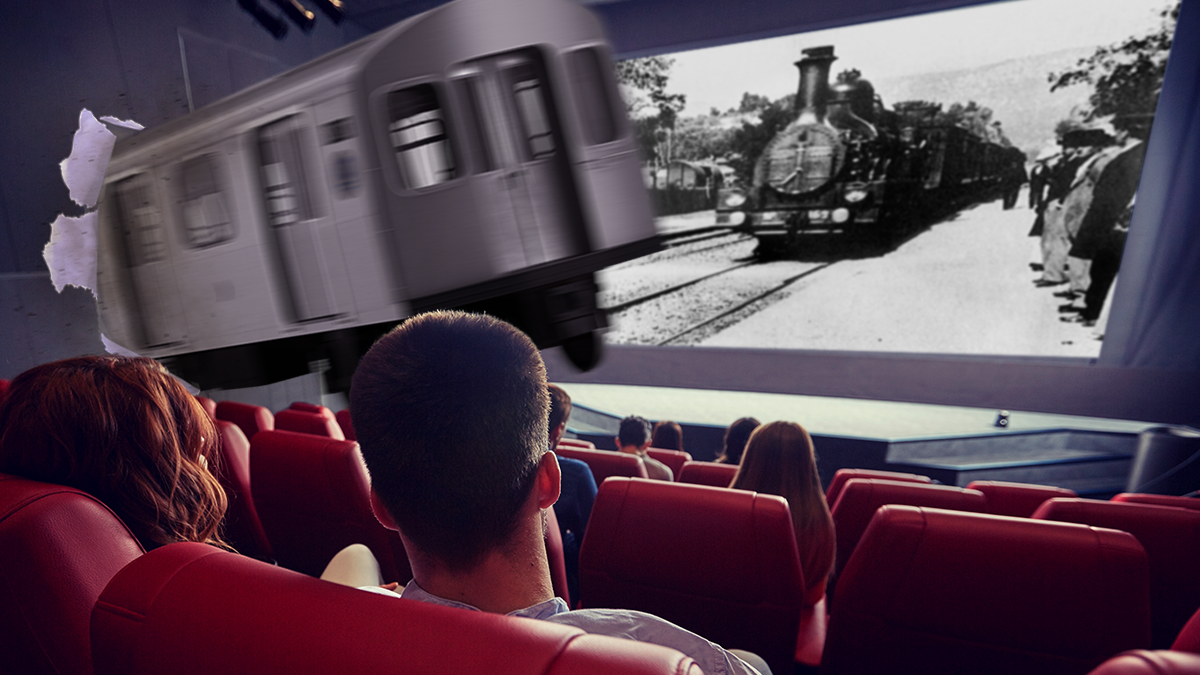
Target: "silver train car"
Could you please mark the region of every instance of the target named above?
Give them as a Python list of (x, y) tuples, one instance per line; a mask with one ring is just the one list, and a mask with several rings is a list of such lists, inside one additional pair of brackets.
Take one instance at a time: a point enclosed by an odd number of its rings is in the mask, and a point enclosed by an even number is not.
[(310, 371), (314, 364), (328, 364), (327, 381), (333, 389), (345, 388), (361, 353), (380, 335), (408, 315), (441, 307), (493, 312), (523, 328), (542, 348), (562, 344), (574, 362), (585, 370), (597, 361), (604, 315), (596, 306), (595, 270), (654, 251), (659, 245), (630, 127), (615, 82), (609, 49), (597, 18), (570, 0), (458, 0), (395, 25), (170, 123), (119, 140), (109, 165), (100, 207), (97, 296), (102, 330), (114, 343), (162, 360), (178, 374), (206, 388), (263, 384)]

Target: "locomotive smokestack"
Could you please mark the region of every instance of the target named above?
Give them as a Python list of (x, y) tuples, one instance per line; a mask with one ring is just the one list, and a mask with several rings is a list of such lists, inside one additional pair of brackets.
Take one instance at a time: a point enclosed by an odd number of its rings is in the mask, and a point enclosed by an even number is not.
[(825, 121), (827, 103), (830, 95), (829, 76), (832, 62), (836, 60), (833, 46), (822, 46), (802, 50), (803, 58), (795, 64), (800, 72), (799, 88), (795, 105), (798, 111), (800, 123), (820, 123)]

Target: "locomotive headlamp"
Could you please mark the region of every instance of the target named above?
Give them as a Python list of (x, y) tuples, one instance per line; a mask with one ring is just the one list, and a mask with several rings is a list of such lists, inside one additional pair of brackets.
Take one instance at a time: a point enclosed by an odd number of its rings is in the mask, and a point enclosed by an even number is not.
[(850, 218), (850, 211), (844, 208), (837, 208), (832, 211), (831, 218), (834, 223), (841, 224), (847, 222)]
[(865, 189), (857, 188), (847, 189), (844, 195), (845, 200), (850, 203), (857, 203), (861, 202), (867, 198), (868, 193)]
[(740, 206), (746, 202), (747, 196), (743, 193), (739, 191), (731, 191), (722, 198), (722, 205), (726, 207), (733, 208)]

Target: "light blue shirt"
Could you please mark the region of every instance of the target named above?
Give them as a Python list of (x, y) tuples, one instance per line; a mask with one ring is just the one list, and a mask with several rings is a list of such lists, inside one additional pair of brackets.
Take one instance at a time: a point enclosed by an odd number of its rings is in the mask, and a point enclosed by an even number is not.
[[(669, 647), (683, 653), (696, 661), (707, 675), (759, 675), (756, 671), (740, 659), (700, 636), (653, 615), (637, 611), (613, 609), (592, 609), (571, 611), (561, 598), (555, 597), (536, 605), (509, 613), (508, 615), (542, 620), (579, 628), (587, 633), (617, 637)], [(404, 587), (402, 598), (473, 611), (482, 611), (467, 604), (434, 596), (420, 588), (413, 580)]]

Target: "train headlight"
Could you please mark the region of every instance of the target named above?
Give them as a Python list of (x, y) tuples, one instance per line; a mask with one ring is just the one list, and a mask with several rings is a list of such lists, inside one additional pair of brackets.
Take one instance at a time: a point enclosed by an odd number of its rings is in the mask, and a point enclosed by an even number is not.
[(746, 220), (746, 215), (744, 212), (738, 211), (729, 214), (729, 221), (731, 225), (738, 226), (743, 224)]
[(853, 204), (861, 202), (867, 198), (869, 193), (864, 189), (849, 189), (843, 194), (846, 201)]
[(844, 208), (835, 208), (830, 215), (834, 223), (841, 224), (847, 222), (850, 218), (850, 213), (848, 209)]
[(735, 208), (740, 206), (746, 202), (747, 197), (744, 193), (737, 191), (732, 191), (723, 196), (722, 201), (722, 205), (729, 208)]

